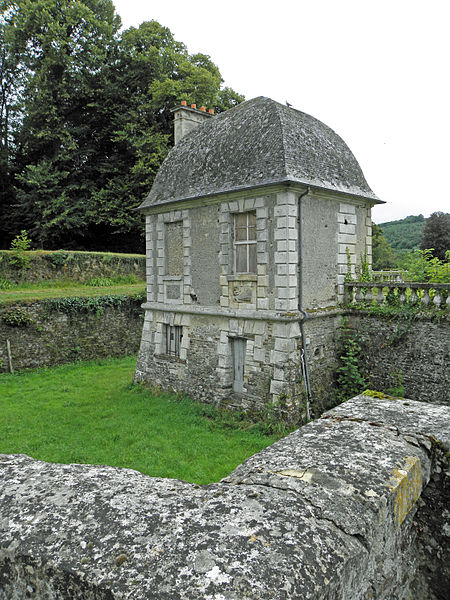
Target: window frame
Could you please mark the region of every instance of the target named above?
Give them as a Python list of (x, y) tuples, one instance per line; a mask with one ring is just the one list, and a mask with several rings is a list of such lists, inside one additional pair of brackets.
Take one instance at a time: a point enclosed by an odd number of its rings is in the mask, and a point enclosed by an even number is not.
[(164, 352), (167, 356), (180, 357), (180, 352), (182, 344), (183, 334), (183, 327), (179, 325), (172, 325), (166, 324), (164, 334)]
[[(256, 213), (255, 209), (250, 211), (248, 211), (237, 213), (233, 213), (233, 241), (234, 259), (233, 270), (236, 275), (244, 275), (246, 274), (257, 275), (257, 259), (256, 246), (257, 242)], [(238, 247), (246, 247), (246, 264), (247, 270), (242, 270), (238, 271), (237, 266), (237, 262)], [(237, 227), (237, 219), (243, 216), (247, 217), (245, 227)], [(254, 261), (254, 270), (250, 270), (251, 265), (250, 252), (251, 247), (255, 247), (254, 254), (255, 254)], [(237, 229), (241, 230), (245, 230), (246, 238), (238, 241)], [(254, 221), (254, 225), (249, 225), (249, 215), (253, 215)], [(249, 233), (252, 229), (254, 232), (254, 239), (250, 238)]]

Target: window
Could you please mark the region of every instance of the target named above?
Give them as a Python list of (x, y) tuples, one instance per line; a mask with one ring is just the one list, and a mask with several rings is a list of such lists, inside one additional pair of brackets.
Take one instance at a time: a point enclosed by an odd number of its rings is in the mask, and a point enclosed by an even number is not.
[(241, 213), (234, 215), (234, 245), (235, 273), (257, 273), (256, 258), (256, 211), (251, 212)]
[(165, 325), (165, 353), (168, 355), (179, 357), (182, 337), (182, 326), (177, 326)]

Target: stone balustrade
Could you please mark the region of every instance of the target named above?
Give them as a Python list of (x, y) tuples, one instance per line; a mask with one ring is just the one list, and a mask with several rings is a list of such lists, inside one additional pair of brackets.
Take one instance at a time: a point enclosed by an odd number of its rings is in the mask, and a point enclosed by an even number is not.
[(435, 307), (439, 309), (450, 309), (450, 284), (436, 283), (401, 282), (345, 282), (345, 290), (344, 303), (347, 305), (357, 304), (358, 305), (367, 305), (374, 304), (379, 306), (387, 304), (396, 305), (409, 305), (420, 304), (424, 307)]
[(382, 270), (380, 271), (372, 271), (372, 282), (403, 282), (403, 272), (398, 270)]

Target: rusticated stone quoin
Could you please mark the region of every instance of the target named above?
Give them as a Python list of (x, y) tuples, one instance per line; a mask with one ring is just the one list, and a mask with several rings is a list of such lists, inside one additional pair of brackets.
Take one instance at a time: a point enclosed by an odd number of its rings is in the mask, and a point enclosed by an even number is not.
[[(450, 445), (450, 408), (405, 400), (375, 399), (360, 395), (245, 461), (223, 481), (202, 487), (181, 481), (147, 477), (135, 471), (101, 466), (47, 464), (25, 456), (0, 456), (0, 598), (18, 599), (185, 599), (232, 600), (243, 599), (388, 600), (397, 599), (444, 600), (450, 579), (445, 557), (448, 553), (449, 515), (444, 502), (445, 457)], [(436, 536), (432, 539), (423, 539), (424, 533)]]

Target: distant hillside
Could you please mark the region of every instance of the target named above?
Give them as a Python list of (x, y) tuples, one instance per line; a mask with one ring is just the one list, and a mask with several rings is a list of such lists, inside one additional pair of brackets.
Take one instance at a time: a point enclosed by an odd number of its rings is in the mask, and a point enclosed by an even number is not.
[(422, 236), (425, 220), (424, 216), (421, 214), (417, 216), (408, 216), (404, 219), (382, 223), (378, 224), (382, 230), (385, 237), (392, 247), (393, 248), (399, 250), (412, 250), (419, 247)]

